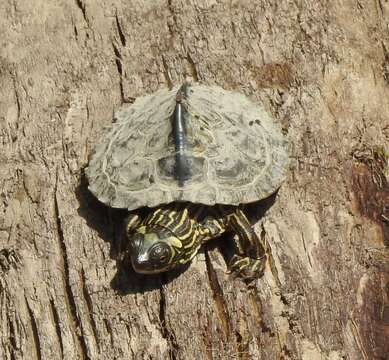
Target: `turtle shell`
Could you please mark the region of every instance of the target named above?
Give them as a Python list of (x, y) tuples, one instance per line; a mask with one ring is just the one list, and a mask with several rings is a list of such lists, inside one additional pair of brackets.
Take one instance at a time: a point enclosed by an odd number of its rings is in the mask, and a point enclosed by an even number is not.
[(115, 115), (116, 120), (109, 131), (95, 147), (86, 174), (89, 181), (89, 189), (100, 201), (114, 208), (126, 208), (130, 210), (145, 206), (151, 207), (176, 201), (185, 201), (207, 205), (222, 204), (236, 205), (256, 201), (267, 197), (278, 189), (285, 177), (288, 164), (288, 145), (281, 132), (280, 128), (262, 106), (254, 103), (242, 94), (225, 90), (219, 87), (193, 84), (188, 87), (187, 95), (183, 101), (185, 111), (186, 139), (188, 145), (186, 149), (191, 168), (191, 177), (183, 184), (178, 182), (174, 173), (175, 146), (172, 131), (172, 118), (176, 104), (177, 87), (171, 90), (163, 89), (152, 94), (139, 98), (132, 104), (123, 106)]

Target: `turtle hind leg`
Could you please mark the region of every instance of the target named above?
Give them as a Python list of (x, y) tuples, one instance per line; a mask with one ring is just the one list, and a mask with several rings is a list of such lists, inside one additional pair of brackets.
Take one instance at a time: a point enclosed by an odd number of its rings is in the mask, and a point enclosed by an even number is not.
[(266, 256), (265, 247), (261, 240), (258, 237), (250, 223), (242, 210), (238, 208), (234, 213), (229, 216), (229, 228), (236, 234), (233, 238), (235, 248), (234, 253), (230, 258), (228, 262), (229, 268), (235, 274), (247, 280), (255, 279), (262, 275), (266, 264)]

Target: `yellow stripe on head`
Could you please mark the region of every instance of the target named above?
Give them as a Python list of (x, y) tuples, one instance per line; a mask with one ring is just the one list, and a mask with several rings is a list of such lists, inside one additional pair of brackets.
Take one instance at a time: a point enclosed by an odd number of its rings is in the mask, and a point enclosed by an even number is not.
[(182, 212), (178, 222), (176, 226), (172, 229), (172, 232), (175, 232), (184, 224), (188, 217), (188, 210), (185, 208)]
[(182, 248), (182, 243), (179, 239), (174, 236), (172, 236), (162, 240), (165, 242), (174, 247), (178, 248)]
[(139, 227), (136, 231), (141, 234), (146, 234), (146, 227), (144, 226), (140, 226), (142, 227)]

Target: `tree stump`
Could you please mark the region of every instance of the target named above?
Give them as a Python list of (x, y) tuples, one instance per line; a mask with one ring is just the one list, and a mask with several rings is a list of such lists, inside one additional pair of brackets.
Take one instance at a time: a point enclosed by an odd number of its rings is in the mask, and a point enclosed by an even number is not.
[[(0, 163), (1, 198), (0, 207), (0, 359), (8, 359), (389, 359), (389, 211), (388, 160), (389, 119), (389, 2), (383, 0), (303, 2), (299, 1), (209, 0), (125, 1), (57, 0), (2, 0), (0, 6), (0, 136), (1, 140)], [(204, 84), (214, 84), (243, 93), (266, 107), (280, 122), (292, 146), (292, 162), (289, 177), (275, 197), (258, 205), (257, 211), (263, 214), (254, 227), (267, 244), (269, 259), (264, 276), (250, 287), (228, 275), (218, 247), (224, 246), (220, 239), (204, 249), (183, 273), (141, 278), (120, 265), (121, 227), (125, 212), (111, 210), (98, 203), (88, 192), (83, 173), (92, 147), (112, 120), (113, 110), (134, 98), (183, 81), (186, 75)]]

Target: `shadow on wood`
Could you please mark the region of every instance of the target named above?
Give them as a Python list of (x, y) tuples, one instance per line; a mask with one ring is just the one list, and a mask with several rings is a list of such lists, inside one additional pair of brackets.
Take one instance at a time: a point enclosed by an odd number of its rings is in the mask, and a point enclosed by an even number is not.
[[(118, 293), (122, 295), (126, 295), (130, 293), (142, 293), (161, 288), (162, 285), (169, 283), (185, 271), (190, 264), (185, 265), (167, 273), (151, 275), (145, 275), (136, 273), (132, 268), (126, 247), (126, 238), (124, 232), (125, 220), (129, 213), (124, 209), (114, 209), (107, 206), (102, 203), (89, 191), (86, 177), (83, 172), (80, 183), (76, 191), (76, 195), (80, 205), (77, 211), (79, 215), (85, 219), (89, 227), (97, 231), (99, 235), (99, 237), (110, 244), (110, 257), (116, 261), (117, 268), (117, 272), (111, 283), (112, 288)], [(143, 208), (135, 211), (143, 216), (150, 210)]]

